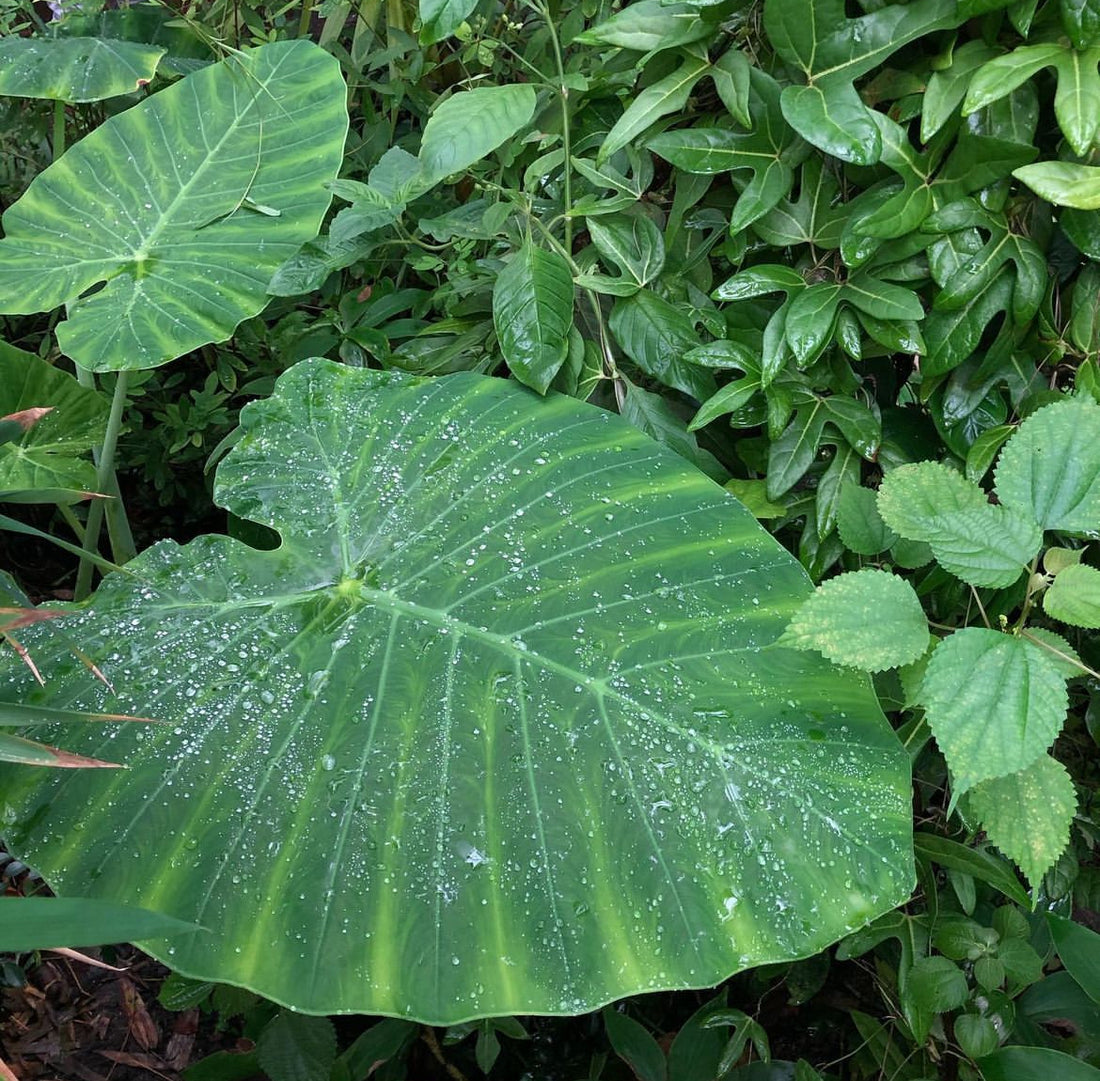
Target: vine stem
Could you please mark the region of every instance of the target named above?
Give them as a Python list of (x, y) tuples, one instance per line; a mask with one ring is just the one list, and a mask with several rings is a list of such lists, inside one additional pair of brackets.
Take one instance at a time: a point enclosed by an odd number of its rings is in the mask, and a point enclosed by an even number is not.
[[(117, 480), (114, 475), (114, 459), (128, 392), (128, 372), (118, 371), (103, 443), (100, 450), (97, 472), (97, 486), (100, 491), (113, 497), (118, 491)], [(74, 600), (83, 600), (90, 592), (93, 569), (93, 563), (89, 556), (97, 551), (99, 537), (104, 517), (104, 500), (98, 499), (90, 504), (85, 531), (83, 549), (85, 555), (80, 562), (74, 594)], [(88, 379), (92, 379), (91, 373), (86, 373)]]
[(546, 6), (536, 5), (536, 9), (543, 18), (549, 34), (555, 58), (558, 78), (558, 92), (562, 119), (563, 173), (563, 212), (564, 244), (567, 254), (571, 257), (573, 236), (571, 184), (571, 133), (568, 103), (569, 90), (565, 82), (564, 60), (559, 37), (548, 4)]

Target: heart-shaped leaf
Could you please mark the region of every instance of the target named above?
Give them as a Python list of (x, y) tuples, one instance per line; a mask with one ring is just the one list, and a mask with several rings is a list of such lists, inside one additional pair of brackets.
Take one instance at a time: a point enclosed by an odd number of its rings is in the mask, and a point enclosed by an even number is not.
[[(273, 397), (242, 410), (243, 439), (219, 466), (217, 497), (237, 514), (279, 529), (281, 547), (259, 552), (225, 536), (156, 545), (108, 579), (66, 626), (117, 689), (92, 688), (81, 664), (27, 632), (59, 705), (139, 705), (166, 724), (83, 741), (127, 763), (126, 777), (49, 779), (8, 770), (3, 777), (10, 847), (41, 869), (58, 890), (146, 904), (210, 929), (183, 940), (145, 944), (184, 975), (246, 986), (304, 1011), (400, 1014), (436, 1023), (516, 1013), (574, 1013), (646, 989), (708, 986), (747, 966), (808, 955), (906, 898), (912, 881), (908, 761), (865, 682), (805, 653), (769, 648), (811, 588), (803, 571), (730, 495), (615, 416), (560, 395), (542, 399), (515, 384), (465, 373), (425, 380), (310, 360), (282, 375)], [(4, 673), (9, 695), (36, 693), (15, 660)]]
[[(204, 68), (99, 126), (41, 174), (3, 217), (5, 237), (0, 243), (0, 312), (40, 312), (68, 302), (69, 318), (56, 327), (60, 348), (84, 368), (97, 371), (153, 368), (205, 343), (226, 339), (241, 321), (261, 311), (268, 301), (266, 287), (276, 269), (316, 234), (331, 198), (323, 185), (339, 171), (347, 125), (345, 91), (337, 60), (305, 40), (268, 44)], [(98, 283), (106, 283), (100, 291), (81, 296)]]

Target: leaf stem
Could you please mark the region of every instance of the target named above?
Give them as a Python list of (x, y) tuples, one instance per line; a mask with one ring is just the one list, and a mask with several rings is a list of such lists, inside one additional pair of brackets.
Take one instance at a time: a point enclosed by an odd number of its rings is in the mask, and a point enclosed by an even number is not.
[[(114, 458), (122, 423), (122, 418), (127, 399), (128, 372), (118, 371), (107, 426), (99, 456), (97, 472), (97, 486), (101, 492), (112, 494), (118, 491), (117, 480), (114, 476)], [(83, 600), (90, 592), (93, 568), (91, 557), (97, 550), (99, 537), (104, 515), (103, 500), (95, 500), (89, 508), (83, 546), (84, 555), (81, 559), (73, 598), (78, 601)]]
[(569, 91), (565, 81), (564, 61), (558, 33), (548, 6), (544, 7), (536, 4), (536, 9), (544, 19), (552, 45), (558, 76), (557, 91), (559, 96), (562, 120), (563, 174), (564, 245), (567, 253), (571, 256), (573, 231), (572, 217), (571, 172), (571, 133), (568, 97)]
[(66, 120), (66, 103), (58, 98), (54, 103), (52, 138), (52, 159), (55, 163), (65, 152), (66, 142), (65, 124)]

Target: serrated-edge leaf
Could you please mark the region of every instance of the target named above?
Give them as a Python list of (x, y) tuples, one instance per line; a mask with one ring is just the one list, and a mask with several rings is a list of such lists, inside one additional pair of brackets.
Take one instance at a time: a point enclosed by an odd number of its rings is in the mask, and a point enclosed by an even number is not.
[(1064, 568), (1059, 572), (1043, 595), (1043, 606), (1048, 615), (1073, 626), (1094, 629), (1100, 628), (1100, 570), (1088, 565), (1078, 563)]
[(1074, 398), (1046, 405), (1029, 416), (1005, 445), (995, 471), (995, 489), (1002, 503), (1036, 520), (1042, 528), (1084, 533), (1100, 529), (1100, 406), (1084, 398)]
[(969, 508), (940, 515), (935, 520), (932, 534), (927, 539), (938, 562), (948, 571), (971, 585), (1002, 589), (1017, 581), (1027, 565), (1040, 549), (1043, 534), (1035, 523), (1005, 507), (986, 504), (980, 507)]
[(1036, 886), (1068, 845), (1072, 821), (1076, 811), (1077, 799), (1073, 783), (1065, 767), (1048, 755), (1042, 755), (1031, 765), (1011, 775), (987, 780), (969, 790), (968, 797), (971, 807), (994, 845), (1017, 863), (1032, 886)]
[(778, 643), (795, 648), (816, 650), (833, 662), (875, 672), (912, 663), (926, 651), (929, 640), (928, 623), (915, 592), (908, 582), (898, 576), (874, 568), (839, 575), (825, 582), (804, 602)]
[(878, 510), (884, 522), (899, 535), (910, 540), (932, 542), (940, 533), (940, 520), (944, 515), (961, 511), (980, 511), (989, 504), (981, 488), (950, 467), (937, 462), (918, 462), (901, 466), (885, 474), (878, 493)]
[(1017, 637), (987, 629), (967, 627), (943, 640), (932, 655), (920, 689), (920, 702), (925, 706), (927, 721), (952, 771), (956, 796), (982, 781), (1014, 773), (1033, 763), (1052, 743), (1064, 724), (1068, 701), (1065, 680), (1054, 661), (1037, 645)]

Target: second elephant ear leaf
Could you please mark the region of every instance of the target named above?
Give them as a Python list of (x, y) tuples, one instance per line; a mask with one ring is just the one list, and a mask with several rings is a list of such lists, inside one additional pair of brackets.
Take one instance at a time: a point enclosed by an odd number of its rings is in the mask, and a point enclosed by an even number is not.
[(81, 752), (107, 751), (130, 767), (123, 778), (7, 771), (0, 782), (13, 814), (8, 846), (41, 869), (58, 893), (130, 900), (206, 928), (192, 936), (143, 944), (185, 976), (245, 986), (304, 1012), (374, 1012), (441, 1024), (519, 1013), (574, 1014), (643, 990), (711, 986), (738, 969), (807, 956), (906, 899), (912, 883), (908, 758), (881, 713), (868, 681), (807, 653), (771, 647), (812, 587), (799, 564), (722, 488), (614, 415), (571, 399), (468, 373), (428, 379), (308, 360), (281, 376), (272, 397), (242, 410), (243, 438), (218, 467), (216, 498), (236, 514), (279, 530), (281, 547), (261, 552), (223, 535), (155, 545), (106, 581), (66, 627), (118, 692), (89, 680), (81, 663), (28, 628), (22, 639), (52, 676), (40, 691), (15, 659), (0, 674), (8, 694), (160, 718), (142, 731), (69, 733)]
[(316, 234), (331, 198), (324, 186), (339, 170), (347, 128), (346, 93), (337, 60), (305, 40), (274, 43), (240, 53), (200, 70), (100, 125), (36, 178), (3, 218), (5, 237), (0, 243), (0, 311), (15, 314), (46, 311), (67, 303), (69, 316), (56, 327), (60, 348), (84, 369), (102, 371), (153, 368), (204, 344), (228, 338), (239, 323), (262, 310), (269, 298), (265, 289), (275, 270)]

